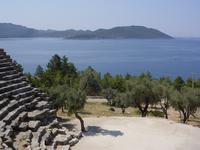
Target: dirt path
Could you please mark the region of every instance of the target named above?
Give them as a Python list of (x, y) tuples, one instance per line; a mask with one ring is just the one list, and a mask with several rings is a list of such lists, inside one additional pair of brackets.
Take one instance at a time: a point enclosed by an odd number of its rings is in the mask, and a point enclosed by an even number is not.
[[(88, 126), (88, 131), (76, 146), (71, 149), (74, 150), (134, 150), (132, 149), (141, 150), (200, 150), (200, 141), (199, 143), (200, 136), (200, 128), (190, 126), (163, 119), (157, 118), (151, 118), (129, 117), (104, 117), (102, 118), (84, 118), (87, 128)], [(79, 124), (75, 119), (72, 123)]]

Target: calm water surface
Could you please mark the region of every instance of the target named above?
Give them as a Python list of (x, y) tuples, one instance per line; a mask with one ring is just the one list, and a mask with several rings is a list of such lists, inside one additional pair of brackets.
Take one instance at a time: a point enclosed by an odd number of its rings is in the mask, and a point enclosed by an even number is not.
[(185, 78), (191, 76), (191, 72), (200, 73), (200, 39), (184, 39), (162, 40), (133, 40), (135, 39), (127, 40), (68, 40), (57, 38), (10, 38), (8, 39), (0, 39), (0, 47), (4, 48), (10, 56), (19, 63), (23, 65), (25, 72), (29, 72), (33, 73), (37, 65), (41, 65), (45, 67), (48, 61), (52, 55), (56, 54), (65, 55), (77, 66), (80, 71), (88, 66), (91, 66), (101, 73), (110, 72), (113, 74), (118, 74), (116, 73), (124, 74), (129, 73), (134, 74), (138, 74), (142, 72), (149, 71), (153, 74), (154, 77), (167, 76), (174, 77), (179, 74)]

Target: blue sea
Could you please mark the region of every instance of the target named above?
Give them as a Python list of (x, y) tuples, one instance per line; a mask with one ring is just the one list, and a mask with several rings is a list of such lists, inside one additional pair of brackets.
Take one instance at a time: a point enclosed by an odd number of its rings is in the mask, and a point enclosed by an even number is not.
[(200, 79), (200, 38), (185, 38), (154, 40), (140, 40), (136, 39), (122, 40), (68, 40), (60, 38), (9, 38), (5, 39), (0, 39), (0, 47), (5, 49), (8, 54), (19, 63), (23, 65), (25, 73), (26, 72), (34, 73), (36, 66), (41, 64), (44, 68), (53, 54), (66, 55), (70, 61), (74, 63), (79, 70), (84, 70), (87, 66), (91, 66), (99, 72), (104, 73), (109, 72), (114, 75), (117, 74), (124, 74), (128, 73), (136, 75), (148, 71), (152, 73), (153, 77), (158, 78), (162, 76), (168, 76), (173, 78), (180, 74), (184, 78), (190, 77), (192, 73), (196, 73), (196, 77)]

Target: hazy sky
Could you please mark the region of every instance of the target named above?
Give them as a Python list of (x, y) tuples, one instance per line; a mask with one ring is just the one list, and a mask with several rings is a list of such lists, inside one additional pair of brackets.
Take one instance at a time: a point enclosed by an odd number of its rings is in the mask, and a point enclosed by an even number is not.
[(116, 26), (125, 25), (141, 25), (158, 29), (169, 34), (173, 36), (182, 37), (200, 37), (200, 0), (0, 0), (0, 22), (8, 22), (27, 26), (32, 27), (39, 29), (55, 29), (60, 30), (72, 28), (77, 29), (89, 29), (93, 30), (99, 28), (108, 28)]

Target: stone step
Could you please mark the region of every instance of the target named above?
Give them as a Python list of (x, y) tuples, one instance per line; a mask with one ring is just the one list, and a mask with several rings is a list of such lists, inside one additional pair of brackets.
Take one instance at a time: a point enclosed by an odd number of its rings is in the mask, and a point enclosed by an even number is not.
[(33, 137), (31, 141), (31, 148), (34, 149), (39, 148), (40, 147), (40, 143), (44, 134), (46, 133), (46, 127), (44, 126), (40, 126), (36, 132), (31, 132), (33, 133)]
[(9, 58), (11, 57), (8, 55), (6, 55), (2, 54), (4, 55), (0, 54), (0, 59)]
[(31, 112), (28, 112), (28, 118), (31, 120), (39, 120), (43, 119), (47, 117), (49, 117), (49, 109), (45, 109), (43, 110), (35, 110)]
[[(0, 133), (5, 131), (6, 123), (2, 121), (0, 121)], [(0, 136), (1, 138), (1, 133)]]
[(73, 146), (79, 142), (79, 139), (78, 138), (74, 138), (70, 140), (69, 143), (70, 146)]
[(59, 134), (60, 133), (59, 130), (61, 129), (53, 128), (54, 129), (49, 130), (51, 129), (47, 130), (50, 132), (46, 134), (48, 135), (43, 136), (42, 140), (40, 145), (42, 149), (58, 149), (55, 147), (60, 146), (62, 146), (60, 145), (64, 146), (68, 144), (72, 139), (72, 136), (70, 134), (66, 134), (67, 133), (65, 132), (64, 132), (65, 134)]
[(0, 72), (0, 76), (1, 78), (7, 75), (17, 74), (16, 73), (18, 72), (15, 70), (9, 70), (11, 71)]
[(11, 71), (11, 70), (15, 70), (15, 67), (13, 66), (5, 66), (7, 67), (2, 67), (0, 68), (0, 72)]
[(27, 117), (28, 113), (25, 111), (21, 113), (17, 118), (12, 121), (11, 126), (14, 130), (15, 129), (19, 126), (21, 122), (23, 122), (26, 117)]
[(17, 128), (18, 131), (23, 131), (24, 132), (28, 130), (28, 122), (20, 122), (19, 126)]
[(22, 87), (14, 90), (12, 91), (11, 92), (12, 95), (16, 95), (21, 94), (22, 96), (22, 93), (25, 93), (32, 90), (33, 88), (29, 85)]
[(0, 63), (0, 67), (12, 66), (11, 65), (13, 64), (10, 62), (2, 62), (4, 63)]
[(28, 93), (33, 92), (33, 88), (29, 85), (27, 85), (27, 86), (12, 90), (13, 91), (10, 91), (3, 93), (0, 94), (0, 99), (6, 97), (10, 96), (11, 94), (12, 96), (13, 97), (17, 99), (21, 97), (23, 98), (29, 95), (25, 93)]
[(4, 49), (0, 48), (0, 54), (2, 55), (6, 55), (6, 51), (5, 53)]
[[(23, 148), (25, 150), (30, 150), (30, 143), (33, 136), (32, 133), (32, 131), (28, 130), (27, 131), (21, 132), (18, 133), (15, 138), (14, 149), (18, 149), (16, 150), (21, 149)], [(20, 147), (22, 148), (19, 148)]]
[(8, 83), (6, 81), (0, 80), (0, 88), (1, 88), (8, 85)]
[(13, 74), (4, 76), (4, 77), (1, 78), (4, 80), (10, 80), (18, 78), (22, 76), (22, 75), (21, 71), (20, 73)]
[(48, 125), (49, 128), (61, 128), (61, 126), (60, 126), (58, 121), (57, 118), (55, 118), (49, 122)]
[(49, 115), (54, 116), (56, 116), (56, 110), (55, 109), (51, 109), (49, 112)]
[(39, 100), (40, 102), (41, 98), (39, 97), (34, 97), (33, 99), (29, 104), (28, 106), (27, 104), (27, 109), (30, 110), (35, 110), (35, 107)]
[(2, 58), (4, 59), (0, 59), (0, 63), (11, 62), (13, 61), (9, 58)]
[(10, 91), (21, 88), (28, 85), (27, 83), (23, 81), (24, 82), (19, 83), (11, 84), (0, 88), (0, 93), (4, 93)]
[(41, 124), (41, 121), (37, 120), (33, 120), (35, 121), (29, 121), (28, 124), (28, 129), (29, 129), (34, 132), (37, 131)]
[(67, 134), (68, 135), (58, 134), (54, 139), (54, 144), (52, 144), (56, 147), (60, 145), (68, 145), (71, 140), (72, 140), (72, 136)]
[(41, 140), (40, 145), (41, 149), (46, 149), (46, 146), (51, 144), (53, 143), (51, 143), (53, 138), (54, 138), (52, 134), (51, 129), (47, 129), (46, 133), (43, 135)]
[(28, 110), (33, 110), (37, 107), (35, 107), (39, 100), (40, 102), (41, 98), (39, 97), (35, 97), (30, 103), (27, 107)]
[(42, 121), (42, 126), (44, 126), (48, 129), (49, 128), (53, 129), (54, 128), (61, 128), (61, 126), (58, 121), (56, 117), (52, 118), (45, 118), (48, 120), (42, 120), (41, 123)]
[(35, 104), (35, 108), (38, 110), (42, 110), (45, 109), (49, 107), (49, 105), (47, 101), (38, 101), (36, 105)]
[(20, 115), (19, 114), (26, 110), (26, 109), (25, 105), (21, 105), (23, 106), (20, 106), (14, 110), (8, 113), (8, 114), (4, 119), (3, 117), (3, 121), (7, 124), (10, 124), (12, 121), (13, 120), (16, 118), (18, 118), (16, 117)]
[(20, 77), (15, 79), (9, 80), (5, 80), (7, 81), (3, 80), (3, 82), (1, 79), (0, 82), (0, 87), (6, 86), (10, 84), (21, 83), (19, 82), (25, 81), (24, 78), (25, 77)]
[(21, 92), (18, 93), (20, 94), (14, 95), (12, 96), (16, 98), (16, 99), (28, 97), (34, 95), (34, 94), (36, 91), (35, 87), (34, 89), (32, 89), (28, 91), (28, 90), (24, 92), (19, 93)]
[(57, 134), (59, 134), (59, 129), (57, 128), (52, 128), (52, 134), (54, 138), (55, 136), (56, 138)]
[(0, 149), (2, 150), (6, 148), (3, 146), (3, 141), (1, 137), (0, 138)]
[(13, 134), (14, 133), (12, 128), (11, 128), (8, 126), (6, 126), (4, 131), (2, 132), (0, 132), (1, 133), (1, 137), (5, 138), (6, 139), (10, 139), (10, 138)]
[(32, 101), (33, 97), (34, 96), (30, 96), (30, 97), (23, 98), (17, 101), (18, 100), (12, 100), (7, 106), (0, 110), (0, 119), (2, 119), (11, 111), (15, 109), (21, 105), (28, 103), (30, 103)]
[(2, 120), (9, 112), (10, 111), (18, 107), (15, 105), (18, 104), (16, 100), (12, 100), (7, 106), (2, 108), (0, 111), (0, 120)]
[(1, 100), (0, 101), (0, 110), (8, 104), (10, 100), (6, 98), (5, 98)]

